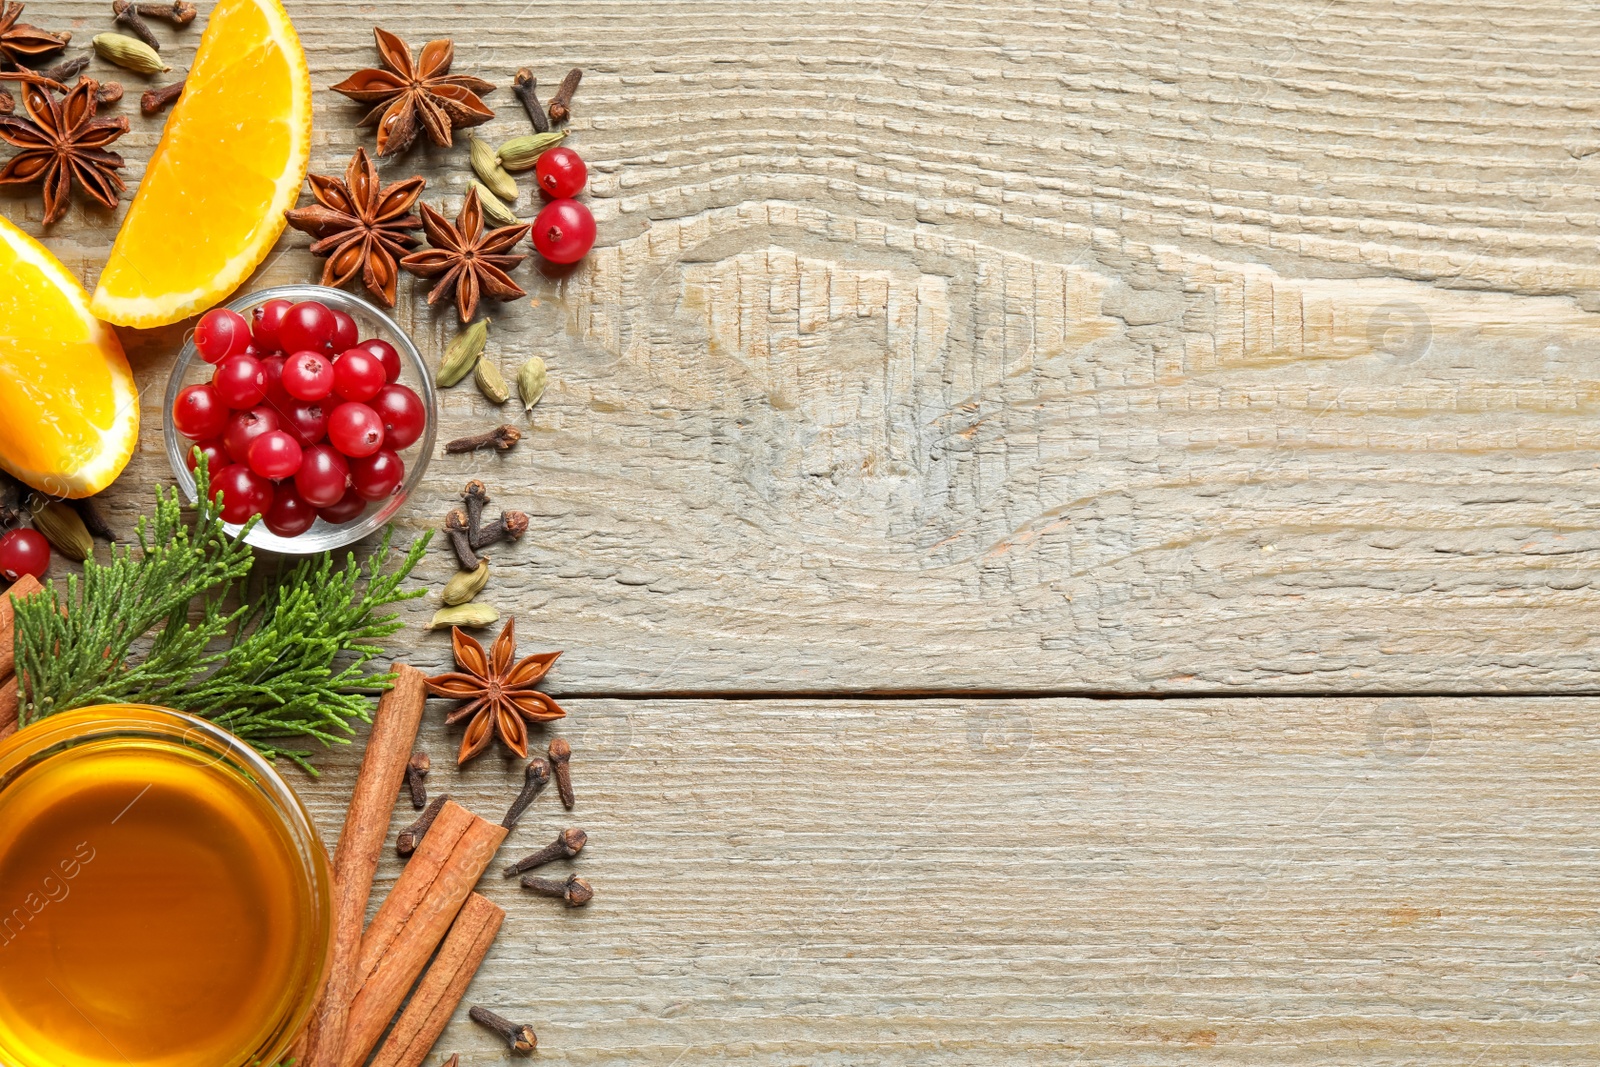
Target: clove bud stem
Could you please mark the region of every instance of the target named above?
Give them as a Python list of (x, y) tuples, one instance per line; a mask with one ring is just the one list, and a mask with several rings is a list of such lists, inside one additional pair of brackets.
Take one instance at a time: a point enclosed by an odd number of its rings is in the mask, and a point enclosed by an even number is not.
[(516, 541), (525, 533), (529, 525), (528, 515), (520, 511), (503, 511), (499, 519), (492, 523), (469, 532), (469, 544), (475, 551), (504, 540)]
[(448, 454), (457, 454), (470, 452), (491, 447), (502, 452), (509, 450), (517, 444), (521, 436), (520, 432), (515, 426), (503, 425), (480, 434), (455, 439), (445, 444), (444, 451)]
[(512, 1052), (527, 1054), (537, 1050), (537, 1037), (531, 1026), (526, 1024), (516, 1024), (483, 1007), (475, 1005), (469, 1008), (469, 1018), (478, 1023), (496, 1032), (506, 1040)]
[(570, 772), (571, 746), (564, 738), (555, 738), (548, 745), (547, 754), (551, 764), (563, 805), (568, 811), (572, 810), (575, 804), (575, 797)]
[(472, 548), (467, 516), (461, 509), (453, 509), (445, 518), (445, 531), (456, 554), (461, 567), (467, 570), (476, 570), (479, 564), (479, 559)]
[(512, 828), (520, 817), (551, 779), (551, 770), (548, 762), (541, 758), (536, 758), (529, 762), (525, 770), (525, 780), (521, 790), (510, 806), (501, 825), (508, 830)]
[(397, 853), (403, 857), (410, 857), (448, 799), (448, 794), (441, 794), (428, 804), (414, 823), (399, 832), (396, 845)]
[(130, 5), (127, 0), (113, 0), (113, 11), (119, 14), (125, 8), (132, 6), (140, 16), (166, 21), (180, 27), (190, 24), (197, 17), (197, 7), (189, 0), (174, 0), (170, 3), (145, 2)]
[(504, 870), (504, 877), (513, 877), (558, 859), (570, 858), (578, 854), (585, 847), (587, 839), (585, 831), (578, 828), (571, 828), (561, 832), (553, 842), (541, 849), (507, 866)]
[(146, 115), (153, 115), (178, 99), (185, 87), (186, 79), (182, 79), (161, 88), (146, 90), (141, 97), (140, 108), (142, 113)]
[(573, 875), (564, 880), (550, 879), (528, 875), (521, 878), (521, 886), (540, 895), (563, 899), (568, 907), (583, 907), (592, 900), (594, 893), (592, 886), (583, 878)]
[(64, 84), (69, 80), (78, 76), (87, 68), (90, 62), (89, 56), (85, 53), (62, 61), (40, 72), (46, 79)]
[(549, 121), (536, 95), (536, 80), (531, 71), (526, 68), (522, 68), (517, 71), (512, 84), (512, 91), (522, 104), (536, 132), (543, 133), (549, 131)]
[(140, 11), (136, 5), (124, 2), (114, 2), (114, 22), (124, 27), (133, 35), (159, 53), (161, 44), (142, 17)]
[(570, 119), (570, 104), (581, 80), (582, 72), (580, 68), (572, 68), (563, 79), (556, 93), (552, 98), (549, 107), (549, 118), (552, 126), (559, 126)]
[(431, 768), (431, 759), (425, 751), (417, 750), (411, 757), (406, 768), (405, 779), (411, 798), (414, 810), (423, 810), (427, 805), (427, 799), (425, 779)]

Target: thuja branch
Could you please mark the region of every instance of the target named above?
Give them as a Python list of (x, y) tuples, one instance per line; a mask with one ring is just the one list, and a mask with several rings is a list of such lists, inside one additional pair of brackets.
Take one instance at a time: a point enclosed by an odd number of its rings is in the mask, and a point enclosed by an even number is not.
[[(14, 638), (24, 723), (70, 708), (117, 702), (164, 704), (209, 719), (234, 732), (271, 759), (282, 755), (306, 767), (307, 751), (282, 747), (283, 738), (307, 738), (326, 744), (345, 741), (355, 719), (370, 719), (370, 695), (388, 688), (393, 676), (368, 669), (383, 650), (377, 642), (402, 628), (398, 614), (383, 609), (422, 593), (400, 588), (426, 549), (428, 536), (418, 539), (393, 570), (384, 570), (390, 556), (388, 534), (364, 565), (351, 556), (338, 568), (327, 552), (266, 577), (252, 576), (250, 548), (223, 530), (218, 506), (209, 499), (203, 466), (192, 530), (185, 522), (177, 493), (158, 490), (154, 517), (138, 525), (138, 549), (115, 548), (107, 565), (86, 561), (83, 579), (68, 578), (64, 595), (53, 581), (44, 593), (18, 603)], [(148, 633), (150, 645), (143, 658), (133, 658), (133, 644)], [(228, 609), (232, 592), (244, 606)]]

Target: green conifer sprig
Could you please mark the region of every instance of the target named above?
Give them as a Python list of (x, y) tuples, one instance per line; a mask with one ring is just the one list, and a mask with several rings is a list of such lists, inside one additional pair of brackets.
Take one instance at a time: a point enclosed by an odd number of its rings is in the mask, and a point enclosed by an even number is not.
[[(384, 572), (390, 553), (389, 533), (363, 565), (351, 553), (340, 568), (326, 552), (264, 577), (252, 576), (253, 554), (241, 538), (227, 535), (202, 461), (193, 524), (186, 523), (178, 491), (157, 489), (154, 515), (139, 521), (134, 547), (113, 545), (108, 563), (85, 560), (83, 577), (69, 576), (63, 593), (52, 580), (44, 593), (16, 601), (14, 643), (22, 725), (57, 712), (103, 703), (142, 703), (169, 706), (208, 719), (238, 735), (268, 758), (287, 757), (310, 771), (309, 750), (282, 747), (284, 738), (346, 744), (355, 720), (370, 721), (371, 695), (388, 688), (395, 676), (368, 668), (385, 650), (377, 643), (403, 626), (388, 606), (423, 594), (400, 588), (423, 554), (431, 535), (418, 538), (393, 570)], [(148, 648), (139, 656), (138, 644), (148, 636)]]

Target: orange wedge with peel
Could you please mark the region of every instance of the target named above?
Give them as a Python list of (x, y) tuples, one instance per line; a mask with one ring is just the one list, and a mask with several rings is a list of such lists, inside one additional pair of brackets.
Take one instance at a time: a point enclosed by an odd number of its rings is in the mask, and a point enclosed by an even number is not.
[(7, 279), (0, 291), (0, 466), (28, 485), (52, 496), (84, 497), (106, 488), (127, 465), (138, 438), (138, 397), (128, 363), (115, 332), (91, 314), (88, 294), (53, 254), (8, 221), (0, 217), (0, 277)]
[(313, 96), (305, 57), (291, 22), (278, 0), (220, 0), (213, 9), (180, 98), (169, 119), (120, 230), (90, 305), (98, 317), (119, 325), (148, 328), (176, 322), (207, 309), (237, 288), (266, 256), (287, 224), (283, 212), (294, 205), (309, 162)]

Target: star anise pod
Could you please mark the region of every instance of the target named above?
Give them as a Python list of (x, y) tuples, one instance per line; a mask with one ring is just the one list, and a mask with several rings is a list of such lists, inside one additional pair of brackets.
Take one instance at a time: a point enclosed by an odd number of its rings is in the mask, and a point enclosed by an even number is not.
[(564, 710), (550, 697), (532, 688), (547, 672), (562, 652), (529, 655), (513, 663), (515, 654), (514, 617), (510, 617), (487, 655), (480, 643), (457, 627), (452, 630), (453, 649), (458, 670), (425, 679), (426, 688), (432, 695), (468, 701), (447, 716), (447, 725), (470, 719), (458, 755), (458, 766), (483, 752), (495, 738), (519, 758), (527, 758), (527, 724), (551, 721), (565, 716)]
[(481, 206), (476, 189), (470, 187), (454, 224), (425, 204), (419, 205), (430, 248), (408, 254), (400, 265), (419, 277), (436, 279), (426, 301), (431, 305), (454, 294), (459, 317), (463, 324), (472, 320), (482, 291), (504, 302), (527, 294), (506, 274), (527, 256), (509, 252), (530, 230), (527, 223), (498, 228), (485, 233)]
[(96, 119), (99, 83), (85, 77), (59, 101), (54, 97), (53, 82), (35, 77), (23, 79), (22, 102), (31, 120), (0, 114), (0, 138), (21, 149), (0, 171), (0, 184), (41, 183), (45, 210), (43, 222), (48, 225), (59, 220), (68, 208), (73, 180), (94, 199), (113, 209), (126, 185), (116, 171), (125, 164), (120, 154), (105, 149), (130, 128), (126, 117)]
[(344, 180), (316, 174), (307, 175), (318, 204), (284, 212), (290, 225), (318, 239), (309, 247), (312, 254), (329, 257), (321, 277), (324, 286), (341, 286), (359, 275), (365, 287), (387, 307), (394, 308), (398, 259), (420, 243), (408, 233), (422, 228), (421, 220), (409, 213), (427, 182), (419, 176), (382, 188), (375, 165), (361, 147), (348, 164)]
[(0, 70), (19, 70), (24, 68), (24, 60), (35, 60), (52, 55), (64, 49), (71, 39), (71, 32), (54, 33), (17, 21), (26, 6), (22, 3), (0, 3)]
[(425, 130), (434, 144), (445, 148), (452, 144), (452, 129), (479, 125), (494, 117), (494, 111), (485, 105), (479, 95), (493, 90), (494, 84), (473, 76), (448, 74), (453, 58), (453, 41), (444, 39), (427, 42), (414, 65), (408, 44), (396, 35), (376, 27), (374, 33), (383, 68), (361, 70), (331, 88), (353, 100), (376, 105), (363, 119), (360, 125), (377, 125), (377, 153), (381, 157), (405, 151), (413, 143), (420, 128)]

